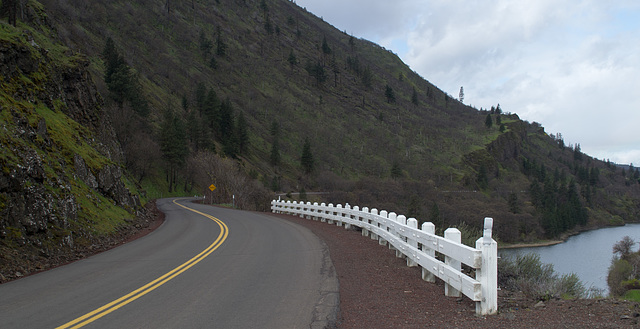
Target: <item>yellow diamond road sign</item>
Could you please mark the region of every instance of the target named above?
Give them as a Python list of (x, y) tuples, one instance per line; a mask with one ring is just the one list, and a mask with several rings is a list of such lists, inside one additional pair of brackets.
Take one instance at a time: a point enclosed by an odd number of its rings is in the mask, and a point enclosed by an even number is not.
[(213, 191), (216, 189), (216, 186), (212, 184), (209, 186), (209, 188), (212, 192)]

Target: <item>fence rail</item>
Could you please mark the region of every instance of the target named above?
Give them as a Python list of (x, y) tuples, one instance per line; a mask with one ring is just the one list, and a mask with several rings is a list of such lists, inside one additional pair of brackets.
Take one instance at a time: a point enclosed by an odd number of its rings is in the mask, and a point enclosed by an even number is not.
[[(362, 235), (378, 240), (380, 244), (396, 250), (396, 256), (406, 258), (408, 266), (420, 266), (422, 270), (422, 279), (434, 283), (436, 276), (445, 282), (445, 296), (460, 297), (462, 293), (476, 303), (476, 313), (482, 315), (497, 313), (497, 243), (492, 238), (493, 218), (484, 218), (484, 235), (476, 241), (476, 247), (472, 248), (461, 243), (461, 232), (455, 228), (448, 228), (442, 237), (435, 234), (435, 225), (427, 221), (418, 230), (418, 220), (382, 210), (364, 208), (329, 204), (307, 203), (273, 200), (271, 210), (275, 213), (289, 214), (330, 223), (345, 227), (356, 226), (362, 228)], [(475, 278), (469, 276), (461, 271), (461, 264), (465, 264), (475, 270)], [(444, 262), (437, 259), (436, 253), (444, 255)]]

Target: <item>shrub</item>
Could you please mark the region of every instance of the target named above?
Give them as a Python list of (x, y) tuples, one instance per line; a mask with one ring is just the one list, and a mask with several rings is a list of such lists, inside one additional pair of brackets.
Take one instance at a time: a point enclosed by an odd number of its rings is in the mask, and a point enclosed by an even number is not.
[(539, 255), (532, 253), (527, 254), (518, 254), (514, 257), (510, 256), (504, 256), (499, 259), (498, 264), (498, 282), (499, 286), (507, 290), (516, 291), (521, 291), (526, 295), (541, 300), (548, 300), (552, 298), (579, 298), (587, 296), (587, 292), (583, 284), (579, 279), (576, 274), (568, 274), (560, 276), (554, 272), (553, 265), (542, 263)]
[(624, 259), (620, 259), (614, 258), (610, 267), (607, 278), (607, 283), (609, 287), (610, 293), (615, 296), (619, 296), (623, 295), (626, 291), (625, 287), (622, 284), (623, 281), (630, 279), (633, 269), (630, 263)]

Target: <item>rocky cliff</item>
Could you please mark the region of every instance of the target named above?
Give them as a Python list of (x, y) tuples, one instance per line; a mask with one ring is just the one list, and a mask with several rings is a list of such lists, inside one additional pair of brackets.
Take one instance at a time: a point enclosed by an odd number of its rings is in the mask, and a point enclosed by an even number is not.
[(37, 24), (19, 24), (16, 28), (0, 22), (0, 162), (0, 282), (47, 266), (60, 260), (74, 258), (79, 251), (101, 245), (103, 240), (128, 227), (142, 207), (135, 185), (129, 182), (121, 167), (122, 152), (108, 118), (101, 109), (102, 99), (91, 80), (87, 70), (89, 60), (50, 40), (44, 14), (30, 7), (27, 13), (27, 20)]

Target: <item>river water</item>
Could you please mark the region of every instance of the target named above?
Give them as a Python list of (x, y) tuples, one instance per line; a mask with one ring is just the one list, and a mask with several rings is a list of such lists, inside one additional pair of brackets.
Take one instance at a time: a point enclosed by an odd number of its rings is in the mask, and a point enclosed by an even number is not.
[(624, 226), (605, 228), (584, 232), (571, 237), (565, 242), (556, 245), (540, 247), (532, 247), (508, 249), (501, 249), (499, 253), (505, 255), (516, 253), (538, 253), (543, 263), (552, 264), (556, 273), (565, 274), (576, 273), (586, 287), (593, 287), (604, 289), (605, 294), (608, 294), (607, 277), (608, 268), (611, 263), (613, 245), (627, 235), (637, 243), (633, 250), (637, 250), (637, 245), (640, 240), (640, 224), (628, 224)]

